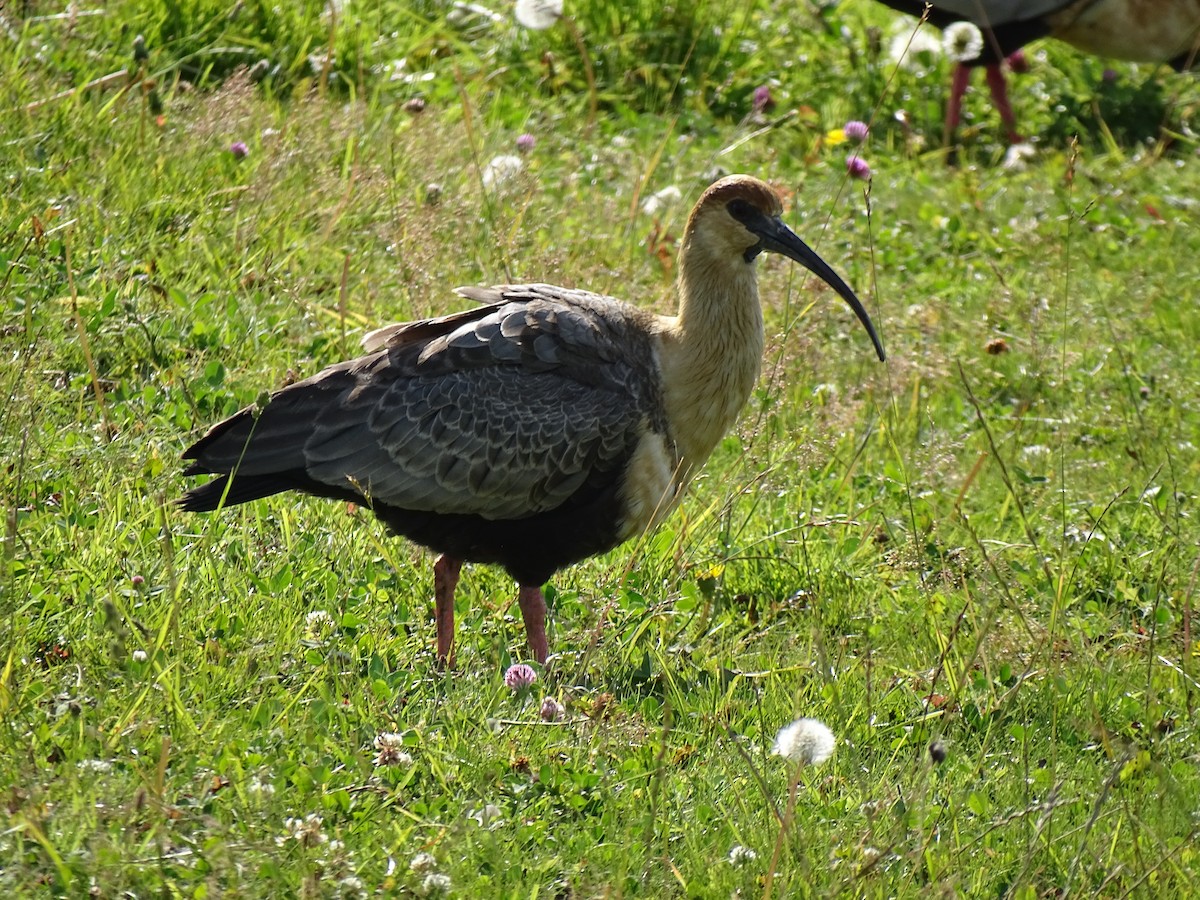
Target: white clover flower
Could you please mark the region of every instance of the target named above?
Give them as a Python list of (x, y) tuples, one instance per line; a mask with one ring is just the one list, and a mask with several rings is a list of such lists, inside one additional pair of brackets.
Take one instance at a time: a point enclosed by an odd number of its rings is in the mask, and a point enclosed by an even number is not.
[(437, 864), (436, 858), (431, 854), (427, 852), (419, 852), (414, 856), (410, 862), (409, 867), (412, 872), (417, 873), (427, 872), (435, 868)]
[(425, 876), (421, 886), (421, 893), (425, 896), (435, 896), (449, 891), (451, 884), (451, 880), (449, 876), (441, 873), (430, 873)]
[(736, 867), (741, 867), (751, 862), (757, 858), (757, 853), (753, 849), (745, 847), (741, 845), (735, 845), (731, 849), (727, 857), (729, 863)]
[(1021, 171), (1025, 169), (1027, 161), (1035, 157), (1036, 151), (1032, 144), (1025, 142), (1011, 144), (1006, 151), (1004, 158), (1001, 164), (1001, 169), (1012, 171)]
[(777, 735), (772, 752), (794, 762), (806, 765), (817, 765), (827, 760), (833, 753), (835, 746), (835, 737), (828, 727), (819, 721), (811, 718), (801, 718), (782, 728)]
[(514, 12), (516, 19), (522, 26), (534, 30), (544, 30), (553, 26), (563, 16), (563, 0), (517, 0)]
[(672, 185), (662, 189), (649, 197), (642, 203), (642, 212), (647, 215), (654, 215), (678, 203), (682, 198), (682, 191), (676, 186)]
[(942, 47), (946, 56), (953, 61), (963, 63), (977, 59), (983, 51), (984, 46), (982, 33), (976, 25), (968, 21), (960, 21), (947, 26), (943, 31)]
[(316, 847), (328, 842), (328, 837), (323, 831), (323, 818), (316, 814), (310, 814), (302, 818), (290, 817), (284, 820), (285, 833), (276, 838), (276, 843), (281, 846), (293, 839), (306, 848)]
[(473, 809), (468, 812), (467, 817), (473, 820), (482, 827), (491, 830), (503, 824), (502, 815), (502, 811), (496, 804), (489, 803), (480, 809)]
[(519, 156), (502, 154), (494, 157), (485, 167), (482, 175), (482, 179), (485, 189), (492, 190), (497, 189), (509, 182), (522, 171), (524, 164)]
[(305, 619), (305, 628), (307, 632), (318, 634), (331, 630), (335, 627), (335, 622), (331, 615), (325, 610), (313, 610), (306, 614)]
[(373, 743), (374, 748), (378, 751), (374, 763), (376, 767), (387, 766), (411, 766), (413, 762), (412, 756), (404, 750), (403, 736), (399, 733), (385, 732), (376, 736)]

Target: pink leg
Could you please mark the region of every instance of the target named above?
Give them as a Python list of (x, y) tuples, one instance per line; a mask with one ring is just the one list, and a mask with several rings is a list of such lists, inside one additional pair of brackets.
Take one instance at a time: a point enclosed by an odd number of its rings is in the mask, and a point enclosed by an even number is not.
[(440, 663), (452, 666), (454, 661), (453, 657), (455, 625), (454, 618), (454, 598), (461, 571), (462, 561), (442, 554), (434, 564), (435, 618), (437, 641), (437, 658)]
[(1020, 143), (1024, 140), (1016, 130), (1015, 118), (1009, 101), (1005, 76), (999, 63), (986, 66), (986, 76), (993, 100), (1006, 130), (1010, 143)]
[(548, 654), (548, 643), (545, 630), (546, 608), (545, 599), (539, 586), (519, 585), (518, 601), (521, 611), (529, 645), (536, 661), (544, 664)]
[(945, 131), (947, 144), (952, 139), (960, 123), (962, 102), (963, 97), (969, 84), (971, 69), (958, 63), (953, 72), (951, 90), (947, 108)]

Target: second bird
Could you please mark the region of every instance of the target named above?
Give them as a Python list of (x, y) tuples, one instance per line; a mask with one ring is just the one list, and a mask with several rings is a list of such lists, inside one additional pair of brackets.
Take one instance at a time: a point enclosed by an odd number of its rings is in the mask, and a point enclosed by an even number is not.
[(730, 176), (710, 185), (691, 212), (680, 247), (677, 279), (678, 315), (663, 317), (607, 296), (543, 284), (457, 289), (479, 307), (433, 319), (387, 326), (364, 338), (365, 356), (337, 364), (273, 394), (265, 408), (247, 408), (218, 424), (185, 452), (188, 475), (215, 474), (219, 477), (189, 491), (180, 502), (185, 510), (210, 511), (291, 490), (364, 504), (392, 530), (440, 553), (433, 570), (438, 654), (449, 662), (454, 646), (454, 595), (463, 562), (500, 564), (519, 583), (518, 600), (532, 654), (541, 663), (548, 655), (542, 587), (558, 569), (615, 547), (661, 522), (737, 417), (759, 375), (765, 337), (754, 264), (764, 250), (785, 255), (811, 270), (845, 299), (866, 329), (881, 361), (885, 354), (866, 311), (847, 284), (782, 222), (780, 197), (764, 183), (749, 176)]

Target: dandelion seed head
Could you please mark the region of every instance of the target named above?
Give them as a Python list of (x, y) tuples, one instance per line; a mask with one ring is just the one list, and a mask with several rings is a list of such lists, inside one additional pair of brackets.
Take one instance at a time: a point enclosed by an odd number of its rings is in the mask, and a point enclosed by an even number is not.
[(649, 197), (642, 203), (642, 213), (649, 215), (655, 215), (667, 208), (676, 204), (682, 199), (682, 191), (677, 187), (672, 185), (662, 189)]
[(947, 26), (943, 32), (943, 51), (948, 58), (956, 62), (964, 63), (977, 59), (983, 51), (983, 37), (979, 28), (973, 23), (966, 21), (960, 21)]
[(494, 157), (485, 167), (482, 175), (482, 179), (485, 189), (492, 190), (497, 189), (510, 182), (522, 171), (524, 164), (519, 156), (503, 154)]
[(517, 0), (514, 11), (515, 19), (524, 27), (534, 30), (544, 30), (550, 28), (563, 16), (563, 0)]
[(941, 43), (930, 27), (922, 26), (914, 32), (910, 24), (905, 23), (889, 40), (888, 54), (891, 61), (911, 71), (923, 71), (929, 63), (940, 55), (942, 48)]
[(826, 761), (833, 753), (835, 746), (835, 737), (828, 727), (818, 720), (809, 718), (801, 718), (782, 728), (777, 735), (772, 752), (791, 761), (807, 765), (817, 765)]

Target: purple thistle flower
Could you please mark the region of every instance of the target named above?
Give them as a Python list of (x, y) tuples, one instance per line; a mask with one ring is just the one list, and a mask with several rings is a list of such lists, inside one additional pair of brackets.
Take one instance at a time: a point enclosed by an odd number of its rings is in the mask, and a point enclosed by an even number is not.
[(868, 180), (871, 176), (871, 171), (869, 165), (859, 156), (857, 154), (849, 156), (846, 163), (849, 175), (853, 178), (863, 180)]
[(537, 681), (537, 675), (533, 668), (526, 664), (514, 664), (508, 668), (504, 677), (505, 685), (515, 692), (521, 692), (526, 690)]
[(856, 120), (851, 120), (846, 123), (843, 129), (846, 138), (857, 143), (861, 143), (867, 138), (869, 131), (868, 125), (862, 121)]
[(239, 160), (245, 158), (249, 153), (249, 149), (246, 143), (242, 141), (234, 141), (230, 147), (230, 151), (234, 158)]
[(535, 139), (533, 135), (528, 133), (522, 133), (516, 140), (516, 147), (519, 152), (524, 153), (530, 152), (535, 147)]
[(763, 85), (756, 88), (753, 93), (752, 100), (752, 108), (754, 112), (762, 112), (770, 110), (775, 104), (768, 86)]

